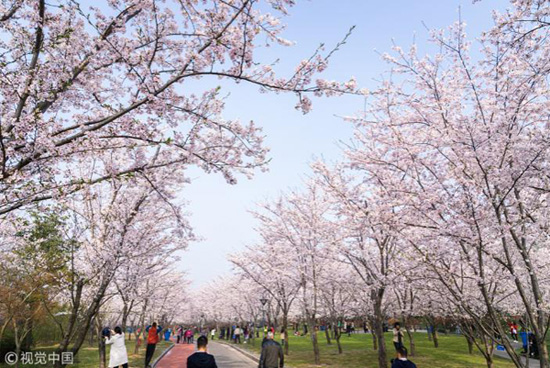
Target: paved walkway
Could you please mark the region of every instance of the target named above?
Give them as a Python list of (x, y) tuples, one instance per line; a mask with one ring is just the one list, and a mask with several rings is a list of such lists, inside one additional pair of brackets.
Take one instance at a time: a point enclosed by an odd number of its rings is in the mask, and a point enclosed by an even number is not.
[(221, 368), (257, 368), (258, 362), (254, 361), (248, 357), (239, 352), (233, 348), (224, 344), (219, 343), (215, 342), (209, 342), (209, 353), (214, 355), (216, 360), (217, 366)]
[[(509, 359), (511, 359), (509, 355), (506, 351), (504, 351), (494, 350), (494, 355), (504, 358)], [(534, 360), (536, 359), (529, 358), (529, 367), (537, 367), (541, 366), (539, 360)], [(513, 346), (515, 350), (522, 348), (522, 344), (518, 343), (512, 342), (512, 346)], [(524, 357), (520, 357), (521, 362), (526, 363), (526, 358)]]
[[(225, 368), (257, 368), (257, 363), (256, 362), (229, 346), (215, 342), (209, 342), (208, 348), (208, 352), (214, 356), (218, 367)], [(186, 363), (188, 356), (192, 354), (195, 350), (195, 345), (185, 344), (176, 344), (167, 354), (162, 357), (160, 361), (156, 364), (155, 368), (186, 368)]]
[(165, 354), (155, 366), (155, 368), (186, 368), (186, 364), (188, 356), (192, 354), (195, 350), (194, 345), (188, 344), (176, 344), (169, 352)]

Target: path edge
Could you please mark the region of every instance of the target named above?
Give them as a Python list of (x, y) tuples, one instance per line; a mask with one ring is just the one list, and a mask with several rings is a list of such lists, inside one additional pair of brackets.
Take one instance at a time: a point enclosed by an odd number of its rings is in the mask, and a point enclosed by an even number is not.
[(157, 358), (153, 363), (151, 366), (153, 368), (157, 367), (156, 366), (163, 357), (173, 348), (174, 348), (175, 344), (173, 342), (171, 346), (170, 346), (161, 353), (161, 355), (157, 357)]
[[(238, 347), (233, 344), (226, 342), (222, 340), (215, 341), (223, 345), (230, 347), (256, 362), (256, 363), (259, 362), (260, 356), (253, 353), (245, 349)], [(285, 368), (293, 368), (287, 364), (286, 363), (287, 356), (285, 356)]]
[(225, 342), (220, 341), (222, 340), (217, 340), (216, 342), (229, 347), (239, 352), (255, 362), (259, 362), (260, 356), (238, 347), (233, 344), (232, 344)]

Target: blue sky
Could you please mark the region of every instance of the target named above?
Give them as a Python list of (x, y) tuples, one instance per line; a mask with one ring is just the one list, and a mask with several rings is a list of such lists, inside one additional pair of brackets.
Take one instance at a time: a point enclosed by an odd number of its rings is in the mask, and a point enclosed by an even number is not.
[[(188, 209), (192, 214), (191, 222), (197, 234), (203, 237), (203, 241), (191, 244), (188, 251), (182, 255), (181, 269), (187, 271), (195, 288), (232, 270), (226, 259), (227, 254), (241, 249), (257, 239), (254, 229), (256, 223), (247, 210), (254, 208), (255, 202), (274, 197), (288, 188), (298, 188), (309, 172), (309, 164), (316, 157), (323, 157), (332, 162), (342, 156), (336, 143), (351, 139), (352, 127), (339, 116), (351, 115), (363, 109), (363, 98), (354, 96), (314, 99), (313, 111), (306, 116), (294, 109), (295, 97), (290, 95), (259, 94), (256, 87), (223, 83), (223, 90), (230, 94), (224, 116), (229, 119), (253, 120), (263, 127), (272, 160), (267, 173), (258, 172), (252, 181), (241, 177), (237, 185), (228, 185), (221, 176), (193, 170), (188, 174), (194, 182), (179, 194), (189, 203)], [(428, 52), (426, 40), (428, 35), (423, 23), (432, 28), (442, 28), (457, 21), (460, 7), (462, 19), (467, 23), (467, 32), (470, 38), (475, 37), (492, 25), (491, 13), (493, 9), (504, 9), (508, 1), (486, 0), (473, 4), (472, 0), (315, 0), (299, 2), (291, 11), (291, 15), (283, 20), (288, 25), (283, 37), (296, 42), (294, 47), (274, 47), (258, 51), (261, 60), (271, 61), (278, 58), (283, 61), (277, 69), (288, 76), (300, 60), (308, 57), (320, 43), (325, 43), (328, 48), (341, 40), (351, 26), (355, 25), (356, 29), (348, 41), (333, 58), (327, 71), (321, 76), (326, 79), (347, 80), (354, 75), (361, 87), (374, 88), (380, 76), (388, 68), (377, 52), (391, 51), (392, 40), (402, 47), (410, 45), (415, 38), (421, 52)]]

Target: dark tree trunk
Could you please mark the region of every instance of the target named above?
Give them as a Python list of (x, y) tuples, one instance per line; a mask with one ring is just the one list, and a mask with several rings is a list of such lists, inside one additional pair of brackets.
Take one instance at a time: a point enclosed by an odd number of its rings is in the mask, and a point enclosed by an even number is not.
[(337, 343), (338, 350), (338, 354), (342, 354), (343, 353), (342, 346), (340, 340), (341, 334), (337, 324), (334, 327), (334, 333), (335, 339)]
[(439, 347), (438, 338), (438, 334), (436, 326), (432, 326), (432, 332), (431, 330), (433, 342), (434, 343), (434, 347), (437, 348)]
[(378, 368), (387, 368), (388, 366), (386, 348), (383, 327), (384, 316), (382, 312), (382, 301), (384, 294), (385, 290), (384, 288), (380, 288), (376, 290), (373, 290), (371, 295), (373, 299), (374, 305), (374, 330), (378, 344)]
[(327, 345), (332, 345), (331, 339), (329, 334), (329, 330), (328, 323), (325, 327), (325, 334), (327, 342)]
[(405, 323), (405, 328), (408, 336), (409, 342), (409, 355), (411, 356), (415, 356), (416, 352), (415, 342), (414, 339), (414, 335), (411, 331), (411, 329), (408, 322), (408, 319), (404, 319)]
[(286, 307), (283, 311), (283, 321), (282, 321), (284, 332), (284, 354), (287, 355), (289, 354), (289, 347), (288, 320), (288, 314), (289, 312)]
[(96, 331), (98, 338), (98, 344), (99, 364), (99, 368), (106, 368), (107, 364), (106, 363), (106, 347), (105, 340), (102, 335), (102, 323), (100, 319), (98, 314), (95, 319), (95, 323)]
[(126, 334), (128, 318), (132, 310), (134, 304), (134, 300), (133, 300), (129, 303), (125, 302), (124, 304), (121, 323), (121, 328), (124, 334)]
[[(141, 329), (140, 332), (144, 337), (145, 335), (145, 316), (148, 304), (148, 300), (147, 298), (144, 302), (141, 313), (140, 317), (139, 324), (137, 327)], [(134, 354), (138, 354), (140, 346), (142, 339), (144, 343), (144, 339), (140, 338), (136, 327), (135, 333), (135, 337), (136, 337), (135, 341)]]
[(467, 341), (468, 347), (468, 352), (471, 356), (473, 353), (474, 343), (471, 337), (470, 337), (466, 334), (464, 335)]
[(313, 348), (314, 356), (314, 361), (315, 365), (320, 365), (320, 352), (318, 343), (318, 339), (317, 332), (315, 329), (315, 320), (311, 318), (308, 321), (309, 332), (310, 334)]

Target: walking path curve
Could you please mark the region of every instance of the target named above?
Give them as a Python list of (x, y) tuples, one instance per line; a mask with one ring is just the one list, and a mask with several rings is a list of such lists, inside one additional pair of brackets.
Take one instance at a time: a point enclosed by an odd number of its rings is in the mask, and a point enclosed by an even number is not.
[[(255, 361), (229, 346), (212, 341), (208, 345), (208, 352), (214, 356), (218, 367), (229, 368), (256, 368), (257, 364)], [(155, 366), (155, 368), (186, 368), (186, 363), (188, 356), (192, 354), (195, 350), (195, 346), (190, 344), (176, 344), (173, 348), (160, 359)]]

